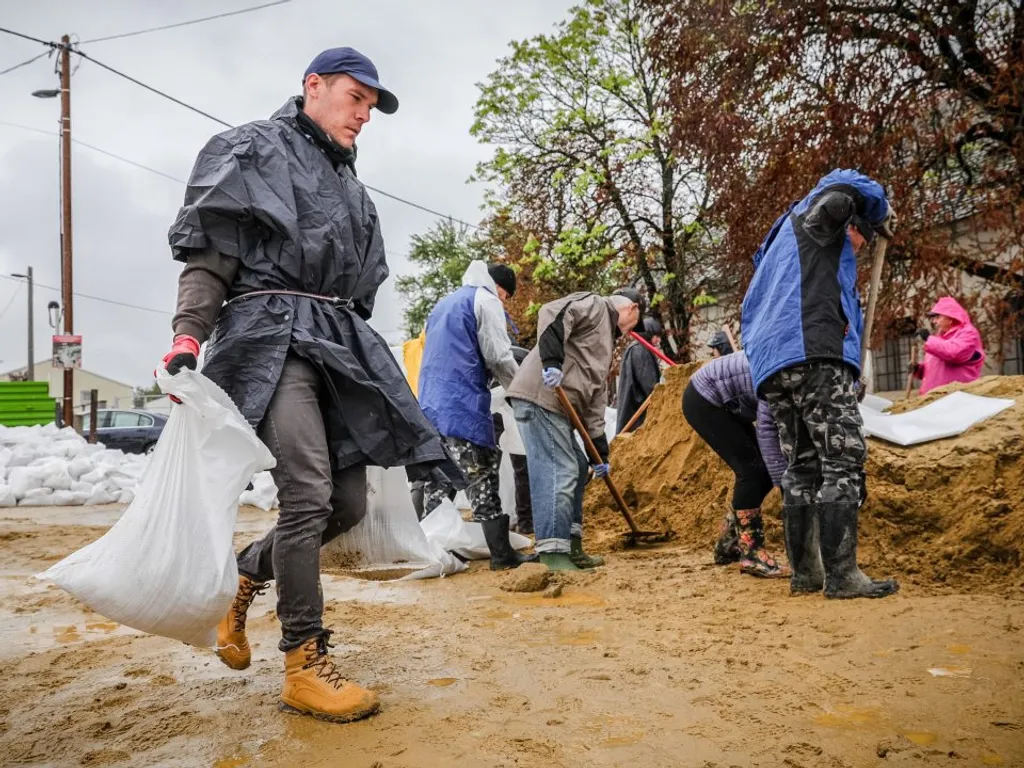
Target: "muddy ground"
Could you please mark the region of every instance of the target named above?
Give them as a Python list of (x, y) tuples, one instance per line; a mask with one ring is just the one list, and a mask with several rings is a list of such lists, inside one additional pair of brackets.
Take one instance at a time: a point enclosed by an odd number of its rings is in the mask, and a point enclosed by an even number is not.
[[(479, 568), (444, 580), (379, 583), (332, 574), (324, 577), (328, 624), (336, 630), (337, 654), (349, 675), (381, 692), (382, 713), (362, 723), (339, 727), (276, 711), (282, 671), (272, 593), (259, 598), (249, 616), (255, 662), (239, 673), (222, 666), (210, 652), (134, 632), (94, 614), (57, 588), (30, 580), (30, 576), (100, 535), (118, 514), (117, 508), (7, 509), (0, 520), (0, 763), (5, 765), (334, 766), (393, 768), (428, 766), (758, 766), (827, 767), (1024, 765), (1024, 592), (1018, 586), (1003, 594), (937, 593), (912, 583), (896, 597), (880, 601), (826, 602), (819, 598), (789, 598), (786, 583), (759, 581), (713, 565), (708, 552), (673, 546), (612, 554), (607, 568), (567, 580), (561, 598), (509, 594), (498, 589), (504, 577)], [(236, 539), (242, 545), (270, 525), (272, 515), (243, 509)]]

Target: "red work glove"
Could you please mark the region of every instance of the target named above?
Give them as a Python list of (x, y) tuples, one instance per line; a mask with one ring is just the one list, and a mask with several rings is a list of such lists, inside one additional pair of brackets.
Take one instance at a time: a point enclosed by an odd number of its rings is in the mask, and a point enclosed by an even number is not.
[[(172, 375), (176, 374), (184, 368), (195, 370), (197, 366), (197, 360), (200, 348), (198, 340), (188, 335), (183, 334), (175, 337), (171, 350), (164, 357), (162, 361), (166, 370)], [(181, 400), (170, 394), (171, 401), (180, 404)]]
[(176, 374), (184, 368), (195, 370), (200, 349), (199, 341), (188, 335), (183, 334), (175, 337), (173, 346), (169, 353), (162, 360), (167, 371), (172, 375)]

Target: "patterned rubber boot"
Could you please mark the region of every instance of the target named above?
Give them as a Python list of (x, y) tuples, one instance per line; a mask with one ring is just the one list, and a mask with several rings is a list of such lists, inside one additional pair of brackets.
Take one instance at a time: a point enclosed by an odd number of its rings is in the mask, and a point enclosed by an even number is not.
[(740, 572), (762, 578), (780, 578), (789, 576), (788, 570), (783, 569), (764, 548), (764, 535), (763, 522), (760, 509), (736, 510), (739, 547), (741, 553), (740, 564)]
[(722, 521), (720, 528), (720, 535), (714, 549), (714, 562), (718, 565), (726, 565), (738, 561), (741, 557), (738, 540), (736, 512), (730, 510)]

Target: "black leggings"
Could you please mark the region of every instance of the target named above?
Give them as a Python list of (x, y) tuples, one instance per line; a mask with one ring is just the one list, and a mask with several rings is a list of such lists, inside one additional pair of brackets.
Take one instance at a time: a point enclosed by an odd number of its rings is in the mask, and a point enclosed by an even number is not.
[(682, 405), (683, 414), (692, 428), (726, 463), (733, 471), (736, 477), (732, 501), (733, 509), (758, 509), (774, 485), (762, 459), (753, 424), (721, 407), (712, 404), (697, 391), (690, 382), (683, 394)]

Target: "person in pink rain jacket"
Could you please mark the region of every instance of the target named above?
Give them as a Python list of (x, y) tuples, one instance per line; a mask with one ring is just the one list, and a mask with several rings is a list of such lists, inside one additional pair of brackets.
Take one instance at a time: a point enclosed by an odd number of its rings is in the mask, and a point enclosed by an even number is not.
[(928, 314), (935, 330), (931, 333), (926, 329), (917, 330), (916, 336), (924, 341), (924, 361), (915, 365), (912, 370), (913, 377), (922, 379), (920, 394), (924, 395), (933, 389), (952, 382), (972, 382), (979, 378), (985, 359), (985, 352), (980, 334), (971, 321), (967, 312), (954, 298), (946, 296), (939, 299)]

